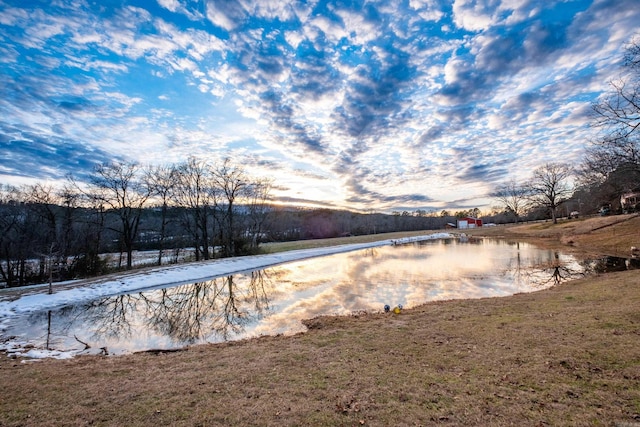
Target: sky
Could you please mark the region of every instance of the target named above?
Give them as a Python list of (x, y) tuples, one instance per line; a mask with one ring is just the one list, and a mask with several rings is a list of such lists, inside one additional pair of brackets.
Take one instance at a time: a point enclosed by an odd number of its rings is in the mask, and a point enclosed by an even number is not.
[(594, 139), (592, 104), (610, 90), (610, 81), (621, 77), (624, 47), (639, 30), (640, 0), (400, 0), (289, 1), (279, 0), (0, 0), (0, 184), (62, 183), (69, 173), (82, 180), (97, 164), (115, 161), (155, 165), (178, 164), (192, 156), (214, 163), (228, 157), (253, 176), (273, 178), (272, 200), (281, 203), (367, 211), (429, 210), (487, 208), (498, 203), (489, 196), (499, 184), (512, 180), (527, 181), (534, 169), (548, 162), (579, 163), (586, 145)]

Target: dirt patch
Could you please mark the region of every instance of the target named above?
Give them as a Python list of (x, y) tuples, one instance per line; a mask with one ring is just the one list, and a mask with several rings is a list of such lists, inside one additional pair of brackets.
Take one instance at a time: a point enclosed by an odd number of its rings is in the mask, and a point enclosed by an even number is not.
[[(577, 280), (545, 291), (502, 298), (434, 302), (400, 313), (364, 313), (342, 317), (323, 317), (307, 320), (308, 332), (292, 336), (270, 337), (216, 345), (193, 346), (188, 351), (146, 353), (117, 357), (81, 357), (68, 361), (46, 360), (32, 363), (0, 356), (0, 426), (124, 425), (227, 426), (325, 425), (329, 426), (505, 425), (635, 425), (640, 423), (640, 285), (640, 271), (626, 271)], [(623, 236), (610, 234), (605, 246), (622, 248)], [(579, 245), (589, 245), (589, 236), (599, 238), (601, 230), (578, 234), (584, 238)], [(515, 228), (494, 227), (513, 238)], [(550, 227), (546, 232), (558, 237), (566, 235)], [(532, 240), (531, 231), (520, 234)]]

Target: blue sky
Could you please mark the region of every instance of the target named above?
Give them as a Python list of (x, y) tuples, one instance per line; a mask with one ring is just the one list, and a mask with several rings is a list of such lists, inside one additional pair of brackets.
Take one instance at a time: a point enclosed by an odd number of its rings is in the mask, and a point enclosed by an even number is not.
[(275, 201), (360, 210), (450, 209), (485, 208), (494, 203), (488, 195), (502, 181), (527, 179), (535, 168), (549, 161), (579, 162), (585, 146), (593, 137), (591, 106), (623, 72), (620, 65), (624, 46), (639, 30), (640, 4), (639, 0), (576, 1), (499, 0), (307, 1), (261, 0), (46, 0), (0, 0), (0, 184), (60, 183), (69, 172), (82, 178), (97, 163), (117, 160), (153, 164), (175, 164), (191, 155), (214, 162), (229, 156), (253, 175), (273, 177)]

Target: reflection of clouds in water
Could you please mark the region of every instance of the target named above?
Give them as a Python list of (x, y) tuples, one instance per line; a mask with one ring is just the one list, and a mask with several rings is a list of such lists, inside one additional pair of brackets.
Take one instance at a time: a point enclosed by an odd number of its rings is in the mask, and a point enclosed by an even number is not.
[[(364, 263), (354, 257), (351, 272), (355, 280), (394, 283), (400, 277), (405, 281), (421, 281), (428, 277), (429, 280), (453, 279), (478, 272), (484, 272), (496, 269), (495, 260), (491, 257), (482, 256), (476, 247), (461, 245), (453, 245), (436, 244), (432, 245), (420, 245), (418, 251), (412, 247), (392, 247), (389, 251), (385, 251), (371, 263)], [(455, 247), (455, 251), (450, 250)]]
[(303, 289), (289, 295), (285, 300), (274, 302), (277, 307), (272, 314), (267, 317), (253, 330), (257, 333), (272, 334), (274, 330), (278, 333), (291, 332), (298, 332), (305, 329), (302, 324), (303, 320), (325, 315), (345, 315), (361, 309), (366, 302), (361, 296), (354, 293), (341, 293), (341, 285), (347, 285), (343, 283), (336, 285), (331, 281), (318, 287)]
[(510, 244), (480, 241), (475, 244), (459, 244), (455, 242), (431, 242), (427, 244), (377, 248), (373, 251), (361, 251), (292, 263), (278, 267), (278, 294), (272, 296), (278, 308), (255, 329), (265, 334), (272, 330), (282, 331), (302, 320), (322, 315), (347, 314), (359, 311), (382, 311), (385, 304), (392, 306), (399, 304), (409, 308), (428, 301), (467, 298), (479, 298), (491, 296), (503, 296), (532, 289), (523, 285), (523, 280), (514, 283), (515, 271), (535, 264), (546, 263), (555, 258), (554, 252), (541, 250), (526, 244)]
[(524, 243), (514, 244), (502, 242), (481, 242), (474, 244), (431, 242), (425, 244), (378, 248), (374, 251), (361, 251), (286, 264), (275, 268), (271, 276), (277, 278), (273, 287), (274, 293), (270, 295), (275, 310), (252, 330), (257, 334), (296, 332), (302, 331), (301, 321), (322, 315), (342, 315), (360, 311), (382, 311), (385, 304), (392, 306), (400, 304), (408, 308), (422, 304), (428, 301), (499, 296), (540, 289), (537, 284), (542, 283), (542, 287), (554, 284), (544, 282), (553, 277), (549, 269), (531, 270), (532, 266), (546, 266), (559, 263), (579, 267), (572, 257), (545, 250)]
[[(196, 342), (217, 342), (263, 335), (296, 333), (305, 330), (301, 321), (323, 315), (343, 315), (360, 311), (381, 312), (385, 304), (395, 307), (398, 303), (409, 308), (429, 301), (500, 296), (535, 290), (557, 283), (558, 278), (571, 278), (565, 272), (583, 272), (581, 266), (571, 257), (547, 250), (541, 250), (527, 244), (512, 244), (496, 241), (478, 241), (466, 244), (449, 240), (402, 246), (389, 246), (293, 262), (262, 270), (214, 279), (209, 281), (135, 294), (112, 297), (94, 302), (91, 310), (77, 305), (68, 310), (67, 316), (73, 324), (55, 336), (66, 333), (67, 338), (61, 348), (77, 345), (73, 334), (86, 341), (90, 333), (101, 336), (101, 343), (113, 351), (133, 351), (154, 348), (173, 348)], [(42, 318), (34, 315), (34, 322), (43, 323)], [(36, 335), (42, 336), (41, 326)]]

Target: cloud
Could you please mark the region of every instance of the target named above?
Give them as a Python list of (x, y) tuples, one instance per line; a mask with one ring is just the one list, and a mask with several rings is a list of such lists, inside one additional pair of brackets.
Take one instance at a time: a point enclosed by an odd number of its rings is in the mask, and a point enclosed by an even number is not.
[(351, 137), (361, 137), (380, 132), (384, 133), (386, 129), (402, 125), (402, 114), (405, 97), (403, 93), (410, 85), (416, 70), (409, 62), (406, 54), (388, 46), (383, 49), (383, 54), (371, 59), (368, 63), (358, 65), (347, 82), (346, 92), (343, 103), (334, 113), (336, 132), (344, 132)]
[(421, 20), (438, 22), (446, 15), (440, 8), (441, 6), (436, 2), (432, 0), (410, 0), (409, 5), (410, 8), (417, 12)]
[(282, 96), (276, 92), (268, 92), (261, 95), (262, 107), (268, 111), (270, 121), (282, 134), (277, 138), (286, 145), (289, 140), (297, 144), (302, 144), (304, 148), (320, 154), (324, 152), (324, 146), (320, 137), (316, 135), (314, 129), (296, 121), (294, 108), (283, 100)]
[(324, 50), (318, 50), (315, 46), (310, 43), (301, 43), (297, 50), (297, 57), (295, 61), (292, 65), (291, 76), (291, 90), (294, 97), (317, 99), (328, 93), (335, 92), (340, 89), (341, 72), (335, 68), (332, 57)]
[[(192, 2), (188, 0), (183, 1), (179, 0), (157, 0), (159, 5), (172, 12), (184, 14), (186, 16), (190, 19), (195, 21), (203, 18), (202, 10), (199, 10), (201, 2), (200, 1)], [(191, 5), (195, 3), (195, 8)]]
[[(252, 15), (265, 20), (278, 20), (282, 22), (290, 21), (298, 17), (298, 15), (305, 7), (304, 5), (300, 5), (295, 2), (284, 2), (280, 0), (255, 0), (251, 1), (248, 1), (245, 7)], [(309, 6), (313, 5), (314, 1), (309, 1)]]
[(308, 206), (321, 207), (333, 209), (337, 208), (341, 208), (344, 206), (328, 201), (324, 201), (313, 199), (302, 198), (286, 196), (277, 196), (272, 199), (274, 202), (289, 205), (297, 205)]
[(508, 170), (499, 166), (495, 163), (488, 163), (470, 162), (470, 164), (464, 168), (458, 176), (462, 181), (471, 182), (479, 182), (494, 183), (502, 181), (508, 174)]
[(335, 33), (330, 33), (338, 40), (342, 37), (347, 37), (354, 45), (366, 45), (375, 41), (381, 36), (380, 30), (381, 26), (381, 20), (384, 21), (384, 18), (378, 14), (376, 10), (370, 6), (364, 8), (364, 12), (345, 9), (337, 9), (335, 12), (340, 19), (342, 24), (342, 30)]
[(247, 16), (247, 14), (241, 3), (233, 0), (220, 2), (222, 1), (207, 0), (206, 7), (207, 5), (206, 15), (209, 20), (215, 25), (229, 31), (233, 30), (244, 22)]
[(420, 135), (419, 139), (420, 145), (427, 145), (431, 143), (437, 142), (441, 137), (445, 135), (448, 128), (446, 125), (441, 124), (437, 124), (428, 128), (425, 132)]
[(0, 159), (0, 168), (7, 175), (25, 176), (34, 177), (41, 180), (62, 180), (71, 170), (79, 179), (85, 179), (87, 174), (98, 164), (110, 161), (114, 159), (113, 155), (89, 144), (83, 144), (79, 142), (42, 133), (35, 129), (18, 128), (3, 121), (0, 125), (0, 151), (5, 153)]
[(376, 206), (385, 209), (393, 208), (399, 205), (422, 205), (433, 201), (431, 198), (423, 194), (405, 194), (391, 195), (368, 190), (361, 186), (356, 186), (351, 188), (350, 195), (346, 200), (349, 203), (357, 205), (362, 205), (366, 207)]
[(495, 23), (495, 17), (493, 16), (493, 12), (495, 4), (490, 4), (490, 1), (480, 0), (455, 0), (453, 4), (453, 19), (456, 25), (460, 28), (472, 31), (480, 31), (488, 28)]

